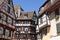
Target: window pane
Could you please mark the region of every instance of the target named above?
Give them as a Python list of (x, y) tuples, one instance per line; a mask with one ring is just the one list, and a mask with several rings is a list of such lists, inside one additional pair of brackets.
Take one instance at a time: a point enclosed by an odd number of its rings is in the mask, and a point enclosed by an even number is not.
[(45, 22), (46, 22), (46, 17), (42, 18), (42, 21)]
[(2, 17), (1, 16), (1, 12), (0, 15), (0, 20)]
[(3, 33), (3, 29), (4, 28), (0, 27), (0, 35), (4, 34)]
[(3, 35), (5, 35), (5, 28), (3, 28)]
[(7, 10), (7, 12), (10, 13), (10, 7), (8, 5)]
[(28, 18), (28, 14), (24, 14), (24, 17), (25, 19)]
[(60, 23), (58, 23), (57, 25), (56, 23), (57, 29), (57, 31), (60, 36)]
[(5, 34), (7, 36), (9, 36), (9, 30), (6, 29)]
[(28, 21), (24, 21), (23, 24), (28, 24), (30, 22)]
[(8, 1), (8, 4), (10, 4), (10, 0), (6, 0)]
[(8, 18), (8, 23), (11, 24), (12, 24), (12, 20), (9, 16)]
[(22, 24), (22, 21), (17, 20), (16, 23), (18, 24)]
[(59, 9), (56, 9), (55, 12), (55, 17), (57, 21), (59, 18)]
[(11, 37), (11, 31), (9, 31), (9, 37)]
[(24, 29), (25, 32), (28, 32), (28, 28), (26, 26)]
[(41, 19), (39, 17), (39, 22), (37, 23), (41, 24), (40, 21)]

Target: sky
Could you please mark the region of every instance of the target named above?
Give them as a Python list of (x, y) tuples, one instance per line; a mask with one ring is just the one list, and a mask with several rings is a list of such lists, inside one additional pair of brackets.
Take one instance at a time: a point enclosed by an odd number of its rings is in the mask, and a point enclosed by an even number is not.
[(39, 8), (43, 5), (46, 0), (13, 0), (13, 4), (16, 5), (18, 5), (22, 7), (25, 12), (34, 11), (36, 11), (37, 15), (38, 13)]

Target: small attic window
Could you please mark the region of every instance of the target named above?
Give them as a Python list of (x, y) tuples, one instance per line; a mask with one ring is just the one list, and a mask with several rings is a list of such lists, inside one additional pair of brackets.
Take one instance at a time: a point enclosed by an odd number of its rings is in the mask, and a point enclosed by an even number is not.
[(28, 18), (28, 14), (24, 14), (24, 17), (25, 19)]

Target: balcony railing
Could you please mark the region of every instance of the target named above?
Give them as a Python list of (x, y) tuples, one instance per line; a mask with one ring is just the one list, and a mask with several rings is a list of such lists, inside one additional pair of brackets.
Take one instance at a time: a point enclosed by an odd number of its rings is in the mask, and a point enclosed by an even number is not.
[(31, 26), (35, 27), (35, 25), (29, 24), (16, 24), (16, 26)]

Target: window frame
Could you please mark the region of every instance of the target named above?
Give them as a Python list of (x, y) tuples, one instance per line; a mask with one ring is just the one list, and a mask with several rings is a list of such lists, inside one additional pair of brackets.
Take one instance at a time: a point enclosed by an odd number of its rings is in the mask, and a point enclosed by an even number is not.
[(59, 8), (55, 10), (55, 17), (56, 21), (59, 20)]

